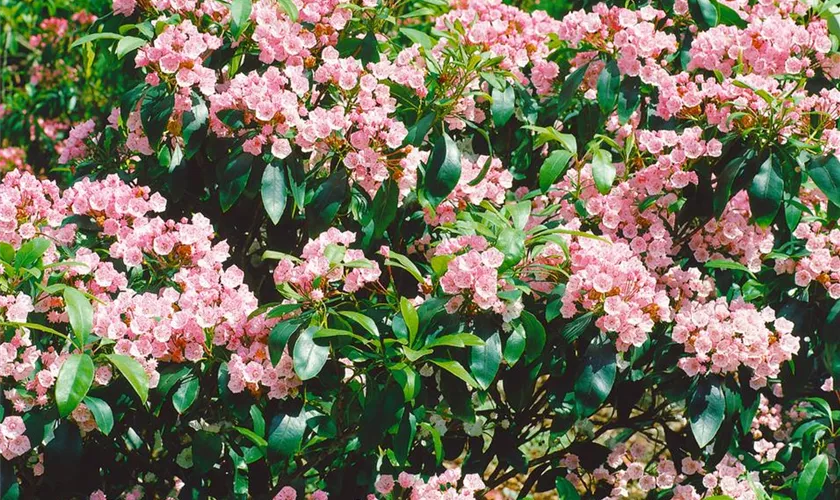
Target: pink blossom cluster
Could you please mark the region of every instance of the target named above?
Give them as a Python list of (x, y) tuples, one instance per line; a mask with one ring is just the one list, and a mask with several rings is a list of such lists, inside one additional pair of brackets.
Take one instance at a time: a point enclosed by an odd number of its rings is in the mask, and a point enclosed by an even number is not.
[(6, 416), (0, 424), (0, 455), (7, 460), (11, 460), (26, 453), (32, 448), (28, 437), (24, 434), (26, 428), (22, 418), (18, 416)]
[(86, 141), (92, 139), (94, 130), (96, 126), (94, 120), (88, 120), (75, 126), (71, 129), (68, 137), (64, 143), (61, 153), (58, 160), (59, 164), (66, 164), (72, 160), (79, 158), (84, 157), (87, 152), (87, 146)]
[[(549, 35), (558, 31), (560, 23), (539, 9), (529, 14), (515, 7), (503, 4), (501, 0), (456, 0), (451, 2), (452, 10), (435, 20), (435, 29), (446, 31), (458, 21), (465, 29), (464, 37), (461, 42), (471, 46), (479, 46), (495, 55), (503, 58), (500, 64), (501, 68), (510, 71), (519, 82), (526, 85), (530, 82), (540, 95), (550, 92), (560, 71), (556, 63), (547, 59), (551, 51), (549, 44)], [(525, 74), (530, 68), (530, 76)]]
[(166, 11), (175, 12), (183, 14), (196, 14), (199, 16), (204, 15), (219, 23), (223, 23), (227, 21), (229, 10), (226, 4), (217, 0), (151, 0), (151, 6), (158, 11)]
[(52, 17), (43, 20), (38, 26), (42, 33), (30, 36), (29, 43), (34, 49), (56, 43), (67, 34), (69, 27), (69, 23), (67, 19)]
[(789, 360), (799, 349), (799, 338), (792, 335), (793, 323), (782, 317), (776, 317), (775, 313), (769, 306), (761, 310), (739, 298), (729, 303), (723, 297), (706, 303), (691, 302), (677, 312), (674, 319), (675, 324), (671, 335), (673, 340), (685, 346), (686, 353), (693, 355), (680, 359), (679, 366), (690, 376), (708, 373), (735, 373), (741, 365), (748, 367), (752, 370), (751, 386), (755, 389), (765, 386), (768, 378), (778, 376), (781, 363)]
[(26, 153), (24, 149), (17, 147), (6, 147), (4, 148), (0, 148), (0, 173), (4, 173), (11, 170), (31, 170), (31, 168), (26, 162)]
[[(483, 156), (476, 157), (474, 161), (464, 156), (461, 157), (461, 176), (454, 189), (440, 205), (433, 210), (429, 208), (424, 209), (426, 222), (431, 225), (437, 225), (454, 222), (456, 218), (456, 212), (464, 209), (469, 205), (478, 205), (487, 200), (497, 205), (503, 204), (507, 193), (513, 185), (513, 175), (505, 169), (500, 159)], [(475, 185), (471, 185), (483, 173), (483, 177)]]
[[(199, 214), (178, 222), (150, 215), (164, 210), (166, 201), (146, 188), (126, 185), (115, 174), (102, 181), (83, 180), (61, 193), (53, 183), (37, 180), (30, 174), (13, 171), (5, 176), (0, 186), (3, 202), (0, 213), (11, 213), (2, 239), (17, 246), (41, 233), (52, 237), (55, 241), (44, 256), (45, 263), (60, 260), (59, 251), (77, 263), (64, 270), (66, 283), (94, 295), (93, 335), (113, 342), (113, 352), (133, 357), (146, 369), (151, 388), (157, 384), (159, 362), (195, 362), (214, 355), (214, 347), (227, 351), (232, 359), (230, 390), (240, 392), (246, 387), (241, 381), (268, 388), (270, 398), (286, 398), (299, 384), (286, 354), (275, 368), (268, 360), (267, 336), (274, 323), (261, 314), (250, 317), (258, 302), (243, 281), (244, 273), (234, 266), (223, 268), (229, 250), (225, 242), (214, 243), (214, 231), (208, 220)], [(14, 388), (5, 394), (18, 412), (50, 402), (49, 392), (68, 353), (60, 354), (51, 346), (42, 350), (34, 346), (29, 330), (18, 329), (13, 338), (0, 345), (0, 377), (14, 379), (26, 393)], [(0, 309), (7, 321), (25, 322), (32, 311), (46, 315), (48, 322), (63, 326), (68, 320), (62, 299), (44, 294), (34, 297), (20, 293), (0, 298)], [(73, 241), (74, 225), (62, 226), (62, 220), (71, 215), (89, 217), (100, 229), (100, 238), (110, 255), (108, 259), (84, 247), (73, 252), (64, 247)], [(172, 272), (168, 284), (146, 292), (128, 288), (129, 279), (113, 265), (119, 258), (126, 267), (144, 266), (149, 272)], [(107, 364), (96, 368), (95, 383), (107, 386), (113, 375)], [(88, 413), (82, 408), (72, 416), (83, 430), (92, 426)], [(239, 365), (245, 366), (243, 380), (237, 377)], [(259, 377), (252, 378), (258, 367)]]
[(763, 19), (753, 19), (746, 28), (742, 29), (732, 26), (718, 26), (699, 33), (692, 43), (689, 53), (691, 59), (688, 67), (689, 71), (696, 69), (715, 70), (719, 71), (725, 76), (731, 76), (734, 67), (738, 64), (740, 72), (757, 74), (763, 76), (804, 73), (810, 78), (814, 73), (812, 66), (814, 57), (822, 58), (831, 50), (831, 42), (825, 21), (817, 17), (805, 26), (788, 17), (783, 17), (777, 14)]
[(752, 483), (758, 483), (758, 472), (748, 472), (745, 466), (734, 456), (727, 454), (716, 466), (714, 471), (708, 472), (703, 476), (702, 483), (706, 490), (704, 495), (699, 494), (693, 486), (685, 485), (675, 487), (673, 499), (684, 500), (699, 500), (705, 496), (724, 495), (734, 498), (745, 500), (757, 500), (757, 496)]
[(339, 292), (332, 284), (343, 281), (342, 290), (347, 293), (357, 292), (368, 284), (375, 285), (382, 273), (377, 262), (368, 260), (362, 251), (348, 247), (356, 241), (356, 235), (349, 231), (343, 232), (335, 228), (330, 228), (315, 239), (311, 239), (303, 248), (300, 259), (284, 258), (279, 262), (273, 273), (274, 280), (277, 285), (287, 285), (298, 295), (313, 301), (321, 301)]
[(689, 239), (688, 246), (693, 252), (695, 259), (700, 262), (707, 262), (711, 260), (733, 260), (744, 265), (755, 273), (761, 269), (762, 257), (772, 251), (774, 243), (772, 231), (766, 228), (762, 228), (752, 223), (748, 195), (746, 191), (741, 191), (730, 200), (719, 219), (711, 219)]
[(570, 248), (570, 275), (562, 301), (561, 314), (566, 318), (571, 318), (582, 312), (594, 312), (598, 317), (596, 324), (601, 331), (616, 333), (616, 348), (623, 353), (633, 346), (642, 346), (657, 322), (668, 322), (672, 318), (669, 300), (666, 291), (657, 289), (657, 278), (634, 253), (627, 243), (620, 241), (612, 243), (590, 238), (579, 238)]
[[(351, 11), (339, 7), (340, 2), (336, 0), (304, 0), (299, 3), (299, 18), (297, 22), (293, 21), (279, 3), (269, 0), (260, 0), (254, 3), (251, 16), (255, 27), (251, 37), (260, 49), (259, 60), (265, 64), (271, 64), (276, 62), (285, 63), (289, 66), (303, 66), (313, 54), (326, 47), (335, 45), (338, 40), (339, 31), (343, 30), (351, 16)], [(314, 29), (307, 28), (304, 24), (314, 25)], [(308, 67), (314, 66), (310, 60)]]
[(639, 490), (644, 493), (660, 490), (670, 490), (690, 476), (701, 471), (704, 463), (685, 457), (681, 463), (682, 474), (678, 472), (674, 462), (662, 456), (655, 464), (647, 464), (649, 449), (643, 442), (637, 441), (629, 447), (623, 443), (618, 444), (607, 457), (606, 463), (591, 471), (586, 471), (581, 468), (579, 457), (574, 454), (567, 454), (560, 460), (560, 467), (567, 469), (566, 478), (579, 490), (586, 488), (581, 476), (585, 474), (591, 478), (590, 484), (604, 482), (612, 486), (608, 500), (627, 498), (631, 491)]
[[(479, 474), (463, 474), (460, 468), (456, 467), (445, 470), (442, 474), (430, 476), (426, 481), (419, 476), (405, 472), (401, 472), (395, 481), (392, 475), (380, 475), (374, 485), (377, 493), (384, 498), (390, 494), (394, 498), (407, 498), (411, 500), (473, 500), (479, 492), (485, 489), (485, 485)], [(366, 500), (376, 500), (378, 496), (369, 493)]]
[(507, 322), (517, 317), (522, 309), (521, 303), (509, 303), (499, 297), (498, 292), (510, 287), (506, 281), (500, 279), (498, 270), (504, 261), (504, 254), (494, 247), (490, 247), (487, 241), (482, 236), (462, 236), (457, 238), (443, 240), (435, 249), (435, 256), (454, 256), (448, 263), (446, 272), (440, 278), (441, 291), (452, 296), (446, 305), (446, 310), (452, 314), (463, 309), (469, 311), (475, 307), (485, 310), (490, 310), (502, 315)]
[(158, 85), (161, 79), (168, 81), (179, 90), (176, 108), (182, 111), (191, 109), (190, 89), (196, 87), (205, 95), (211, 95), (215, 92), (216, 74), (212, 69), (203, 66), (203, 62), (208, 53), (219, 48), (222, 43), (221, 38), (201, 31), (187, 18), (179, 24), (167, 26), (155, 39), (151, 45), (139, 49), (135, 58), (136, 67), (147, 67), (155, 71), (147, 76), (147, 82), (153, 85)]
[(812, 283), (816, 282), (825, 289), (829, 296), (834, 299), (840, 298), (840, 230), (834, 228), (828, 229), (819, 221), (800, 223), (794, 231), (793, 236), (804, 241), (808, 254), (795, 259), (787, 258), (777, 258), (775, 262), (775, 269), (777, 273), (793, 273), (796, 286), (807, 287)]
[(662, 59), (677, 51), (677, 41), (675, 36), (662, 30), (661, 27), (671, 25), (673, 21), (665, 20), (666, 13), (648, 6), (637, 10), (633, 10), (617, 7), (608, 7), (602, 2), (593, 7), (591, 12), (577, 11), (567, 14), (561, 22), (557, 34), (561, 40), (566, 41), (572, 48), (589, 50), (578, 55), (573, 62), (576, 66), (593, 61), (587, 71), (587, 87), (591, 87), (604, 65), (595, 59), (598, 53), (606, 53), (615, 56), (620, 73), (629, 76), (642, 76), (643, 80), (650, 79), (652, 74), (666, 73), (661, 64)]

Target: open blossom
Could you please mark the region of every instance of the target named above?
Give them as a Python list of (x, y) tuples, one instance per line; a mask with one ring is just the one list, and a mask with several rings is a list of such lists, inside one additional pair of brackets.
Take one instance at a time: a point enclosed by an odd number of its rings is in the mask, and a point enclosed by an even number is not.
[(668, 295), (662, 290), (657, 290), (656, 278), (633, 253), (629, 246), (622, 242), (611, 243), (589, 238), (580, 238), (570, 249), (571, 256), (570, 267), (571, 274), (562, 299), (561, 314), (568, 319), (584, 311), (594, 312), (598, 316), (596, 324), (602, 331), (617, 333), (616, 346), (619, 351), (625, 351), (631, 347), (642, 345), (657, 322), (670, 320), (671, 313)]
[(85, 141), (89, 140), (93, 140), (92, 133), (95, 127), (94, 120), (88, 120), (71, 129), (68, 139), (64, 143), (63, 149), (58, 161), (61, 164), (65, 164), (74, 159), (82, 157), (87, 153), (87, 147)]
[(836, 299), (840, 298), (840, 230), (824, 228), (822, 222), (816, 221), (811, 223), (801, 222), (794, 231), (793, 236), (804, 241), (807, 254), (793, 259), (779, 258), (776, 262), (775, 268), (778, 273), (793, 273), (796, 286), (807, 287), (815, 282), (826, 291), (831, 298)]
[(445, 240), (436, 248), (435, 255), (455, 255), (448, 263), (447, 270), (440, 279), (441, 290), (445, 293), (453, 296), (445, 306), (451, 314), (462, 308), (468, 311), (475, 307), (485, 310), (490, 310), (502, 315), (508, 321), (519, 316), (522, 306), (518, 302), (510, 303), (503, 300), (498, 296), (499, 291), (509, 288), (506, 282), (500, 279), (498, 270), (504, 261), (504, 254), (496, 248), (490, 247), (485, 239), (479, 236), (462, 236), (456, 239)]
[(27, 430), (21, 416), (6, 416), (0, 424), (0, 454), (6, 460), (11, 460), (16, 457), (21, 456), (31, 449), (31, 445), (28, 437), (23, 433)]
[[(289, 285), (295, 292), (317, 302), (335, 291), (330, 284), (343, 281), (342, 291), (350, 293), (356, 292), (367, 284), (377, 282), (381, 272), (378, 264), (365, 258), (363, 251), (348, 248), (356, 239), (356, 235), (350, 231), (342, 232), (335, 228), (331, 228), (304, 246), (299, 262), (288, 259), (282, 259), (273, 272), (274, 280), (277, 285)], [(317, 278), (322, 278), (317, 286), (315, 282)]]
[[(513, 175), (504, 167), (500, 159), (483, 156), (479, 156), (473, 161), (462, 155), (461, 160), (461, 175), (458, 183), (453, 190), (441, 204), (432, 211), (429, 207), (425, 211), (425, 219), (431, 226), (454, 221), (456, 217), (456, 212), (463, 209), (469, 205), (479, 205), (482, 201), (487, 200), (495, 204), (500, 205), (504, 203), (507, 191), (511, 189), (513, 182)], [(473, 183), (483, 172), (484, 176), (477, 183)]]
[(672, 336), (673, 340), (684, 345), (689, 357), (680, 359), (679, 366), (691, 376), (708, 372), (715, 373), (735, 373), (741, 365), (752, 369), (751, 385), (755, 388), (766, 386), (768, 378), (778, 376), (781, 363), (789, 360), (799, 349), (799, 339), (792, 335), (793, 323), (784, 318), (777, 318), (774, 311), (768, 307), (761, 310), (739, 298), (729, 303), (723, 297), (706, 303), (690, 302), (675, 315)]

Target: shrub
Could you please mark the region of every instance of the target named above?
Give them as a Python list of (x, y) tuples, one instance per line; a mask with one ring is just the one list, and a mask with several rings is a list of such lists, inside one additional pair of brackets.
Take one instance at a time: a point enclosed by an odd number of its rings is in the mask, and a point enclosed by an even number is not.
[(74, 45), (77, 50), (134, 60), (117, 108), (86, 110), (62, 143), (52, 181), (26, 173), (18, 152), (4, 155), (15, 168), (0, 182), (0, 285), (3, 489), (7, 497), (246, 498), (473, 498), (552, 491), (561, 498), (785, 499), (812, 500), (837, 496), (838, 342), (840, 167), (837, 9), (831, 3), (678, 1), (627, 8), (599, 3), (554, 17), (489, 0), (327, 1), (323, 0), (113, 0), (113, 15), (100, 17)]

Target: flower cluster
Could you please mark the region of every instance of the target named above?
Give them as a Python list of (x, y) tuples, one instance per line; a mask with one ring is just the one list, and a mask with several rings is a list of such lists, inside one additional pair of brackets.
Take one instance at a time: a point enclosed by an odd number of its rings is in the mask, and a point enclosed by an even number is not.
[(735, 373), (741, 365), (752, 369), (751, 387), (756, 388), (766, 386), (768, 378), (777, 376), (782, 363), (789, 360), (799, 349), (799, 339), (791, 334), (794, 324), (782, 317), (777, 317), (771, 308), (758, 309), (738, 298), (729, 304), (724, 298), (704, 303), (692, 302), (675, 314), (672, 338), (677, 342), (684, 345), (686, 352), (693, 356), (680, 359), (679, 366), (691, 376), (706, 373)]
[(300, 259), (283, 258), (276, 267), (273, 274), (275, 283), (279, 286), (286, 286), (298, 296), (314, 301), (321, 301), (339, 292), (332, 284), (338, 282), (343, 282), (342, 290), (347, 293), (355, 293), (368, 284), (375, 284), (380, 277), (381, 271), (378, 264), (367, 259), (362, 251), (348, 247), (356, 241), (356, 235), (348, 231), (342, 232), (335, 228), (331, 228), (309, 242), (303, 248)]

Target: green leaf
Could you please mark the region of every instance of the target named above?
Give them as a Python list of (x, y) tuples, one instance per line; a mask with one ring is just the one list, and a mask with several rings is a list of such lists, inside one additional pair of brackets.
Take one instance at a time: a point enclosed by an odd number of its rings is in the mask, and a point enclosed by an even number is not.
[(775, 219), (781, 205), (784, 193), (784, 181), (782, 175), (781, 165), (776, 155), (771, 154), (760, 167), (748, 191), (751, 211), (754, 219), (759, 226), (768, 227)]
[(523, 327), (516, 327), (511, 332), (507, 340), (504, 345), (503, 353), (503, 357), (506, 363), (511, 366), (515, 365), (521, 357), (525, 350), (526, 344), (526, 339)]
[(75, 335), (77, 347), (82, 348), (87, 344), (88, 337), (92, 330), (93, 324), (93, 308), (90, 302), (84, 294), (74, 288), (66, 287), (63, 293), (63, 297), (65, 304), (65, 308), (68, 314), (71, 327)]
[(279, 221), (285, 209), (288, 195), (288, 190), (286, 182), (285, 172), (282, 167), (282, 163), (278, 161), (267, 165), (263, 174), (261, 184), (261, 194), (263, 205), (270, 220), (276, 225)]
[(810, 460), (803, 470), (796, 483), (796, 500), (813, 500), (817, 498), (822, 490), (826, 480), (829, 464), (829, 460), (828, 456), (824, 454), (820, 454)]
[(404, 297), (400, 297), (400, 308), (402, 316), (408, 330), (409, 335), (408, 338), (409, 345), (412, 345), (419, 328), (419, 316), (413, 304)]
[(276, 366), (280, 361), (291, 336), (300, 329), (304, 321), (298, 318), (280, 321), (273, 327), (269, 335), (269, 355), (273, 366)]
[(409, 366), (402, 366), (399, 370), (392, 369), (392, 375), (403, 390), (406, 403), (416, 398), (420, 391), (422, 384), (422, 380), (418, 372)]
[(93, 415), (99, 430), (105, 435), (109, 435), (114, 426), (114, 418), (112, 410), (108, 403), (101, 399), (90, 396), (86, 396), (83, 400), (84, 403)]
[(749, 274), (753, 273), (745, 266), (737, 262), (726, 260), (712, 260), (705, 263), (704, 266), (711, 269), (738, 270)]
[(252, 8), (252, 0), (232, 0), (230, 5), (231, 23), (231, 33), (234, 39), (237, 39), (245, 30), (251, 14)]
[(564, 475), (560, 474), (555, 478), (555, 484), (560, 500), (580, 500), (580, 495), (575, 487)]
[(227, 211), (233, 206), (243, 193), (246, 187), (251, 174), (252, 166), (255, 157), (248, 153), (241, 151), (238, 155), (229, 157), (227, 163), (219, 180), (219, 199), (221, 208), (223, 212)]
[(343, 165), (339, 165), (333, 171), (326, 181), (320, 184), (316, 190), (312, 200), (306, 209), (307, 221), (310, 227), (310, 234), (316, 235), (329, 228), (347, 196), (348, 191), (347, 170)]
[(619, 91), (617, 102), (617, 113), (619, 121), (622, 125), (627, 123), (632, 115), (639, 106), (641, 101), (640, 96), (640, 92), (641, 80), (637, 77), (626, 77), (620, 82)]
[(372, 206), (371, 217), (374, 225), (373, 238), (375, 240), (381, 238), (385, 233), (387, 229), (396, 217), (399, 198), (399, 186), (393, 179), (389, 178), (379, 188), (373, 200)]
[(719, 377), (702, 377), (699, 381), (695, 390), (691, 396), (688, 407), (688, 413), (692, 432), (699, 447), (703, 448), (712, 441), (723, 423), (725, 412), (725, 398)]
[(610, 114), (617, 104), (621, 80), (619, 69), (617, 63), (614, 59), (610, 59), (601, 72), (597, 81), (597, 98), (599, 106), (604, 114)]
[(112, 40), (119, 40), (123, 38), (121, 34), (106, 32), (102, 32), (100, 33), (95, 33), (89, 34), (77, 39), (72, 43), (70, 47), (71, 49), (79, 46), (83, 44), (105, 39)]
[(397, 433), (394, 440), (394, 455), (398, 463), (402, 465), (406, 464), (411, 447), (413, 443), (416, 432), (417, 422), (415, 415), (410, 411), (408, 407), (405, 407), (400, 422)]
[(426, 342), (425, 348), (429, 349), (437, 347), (445, 346), (461, 348), (468, 346), (480, 346), (484, 344), (484, 341), (479, 337), (473, 334), (462, 332), (460, 333), (445, 335), (435, 338)]
[(461, 176), (461, 167), (460, 152), (456, 144), (445, 132), (436, 141), (425, 172), (425, 180), (426, 196), (429, 202), (435, 207), (441, 203), (455, 188)]
[(573, 71), (564, 82), (558, 95), (557, 104), (560, 111), (564, 110), (570, 104), (572, 99), (583, 81), (586, 71), (589, 67), (589, 63), (587, 63)]
[(105, 356), (128, 381), (144, 405), (147, 401), (149, 388), (149, 379), (147, 374), (142, 365), (136, 360), (130, 356), (114, 354), (110, 354)]
[(526, 338), (525, 353), (525, 359), (526, 363), (531, 363), (542, 355), (546, 342), (546, 331), (543, 325), (533, 314), (528, 311), (523, 311), (520, 316), (521, 321), (524, 329)]
[(209, 113), (205, 101), (198, 94), (193, 93), (192, 98), (192, 109), (183, 113), (182, 122), (182, 136), (184, 140), (184, 157), (188, 159), (192, 158), (198, 151), (203, 143), (207, 134)]
[(122, 59), (127, 54), (149, 43), (147, 40), (141, 38), (129, 36), (125, 36), (118, 41), (115, 51), (115, 53), (118, 59)]
[(506, 124), (514, 114), (515, 104), (515, 92), (513, 87), (508, 85), (503, 92), (493, 88), (491, 95), (492, 99), (491, 110), (491, 114), (495, 128), (501, 128)]
[(601, 194), (608, 194), (616, 177), (616, 170), (612, 160), (611, 153), (599, 148), (593, 151), (592, 166), (592, 173), (596, 187)]
[(563, 150), (555, 150), (550, 154), (541, 167), (538, 176), (540, 190), (545, 194), (554, 182), (563, 175), (566, 170), (570, 159), (574, 156), (570, 152)]
[(290, 18), (292, 22), (297, 22), (299, 16), (299, 12), (297, 7), (292, 0), (276, 0), (280, 6)]
[(494, 246), (504, 254), (504, 261), (498, 270), (503, 271), (512, 267), (521, 262), (525, 255), (525, 243), (526, 235), (524, 231), (508, 227), (502, 230)]
[(478, 384), (475, 380), (458, 361), (441, 359), (430, 359), (429, 361), (459, 378), (465, 382), (471, 387), (475, 388), (479, 388)]
[(77, 407), (87, 394), (92, 384), (95, 370), (92, 358), (87, 354), (80, 354), (76, 353), (69, 356), (61, 366), (55, 385), (55, 397), (60, 417), (66, 417)]
[(608, 397), (615, 381), (617, 369), (615, 348), (605, 335), (601, 334), (598, 338), (594, 339), (587, 348), (582, 359), (583, 371), (574, 383), (575, 402), (577, 414), (581, 417), (588, 417), (596, 412)]
[(840, 160), (832, 154), (824, 157), (814, 157), (807, 165), (807, 173), (814, 182), (832, 203), (840, 206)]
[(37, 262), (50, 247), (50, 241), (44, 238), (35, 238), (23, 244), (14, 256), (14, 261), (15, 267), (19, 269), (28, 268), (36, 264)]
[(405, 27), (403, 27), (398, 31), (405, 36), (412, 42), (420, 45), (426, 49), (431, 50), (435, 43), (429, 35), (422, 31), (416, 29)]
[(305, 412), (301, 411), (297, 414), (281, 414), (274, 417), (271, 422), (268, 437), (268, 450), (270, 454), (284, 458), (292, 456), (299, 451), (306, 428), (306, 419)]
[(735, 26), (741, 29), (745, 29), (748, 25), (747, 21), (740, 17), (740, 15), (733, 9), (715, 0), (712, 0), (718, 11), (718, 18), (719, 24), (729, 26)]
[(693, 19), (701, 30), (706, 30), (717, 25), (718, 23), (718, 11), (716, 5), (710, 0), (688, 0), (689, 10)]
[(161, 84), (157, 86), (149, 88), (143, 97), (140, 110), (141, 120), (145, 134), (154, 149), (160, 142), (174, 108), (175, 99), (174, 95), (167, 92), (166, 86)]
[(406, 143), (416, 146), (420, 146), (434, 123), (436, 116), (435, 112), (429, 112), (415, 122), (412, 126), (408, 128), (408, 134), (406, 138)]
[(369, 63), (378, 63), (380, 60), (379, 47), (375, 32), (371, 29), (362, 40), (360, 45), (359, 58), (366, 65)]
[(198, 431), (193, 438), (192, 445), (192, 458), (194, 471), (198, 474), (205, 474), (215, 467), (221, 455), (223, 446), (222, 439), (220, 435), (204, 431)]
[(482, 389), (487, 390), (494, 380), (501, 364), (502, 356), (501, 339), (498, 332), (495, 332), (484, 340), (484, 344), (479, 346), (472, 346), (470, 353), (470, 369), (475, 380)]
[(713, 198), (713, 209), (715, 217), (719, 218), (722, 214), (730, 199), (732, 194), (732, 188), (736, 178), (738, 177), (743, 169), (746, 162), (746, 158), (742, 156), (733, 159), (727, 163), (718, 177)]
[(377, 325), (371, 318), (361, 313), (350, 311), (339, 311), (338, 314), (352, 320), (363, 328), (374, 337), (378, 338), (380, 335)]
[(329, 357), (329, 346), (318, 345), (314, 340), (314, 335), (320, 328), (313, 326), (304, 330), (300, 335), (295, 343), (293, 351), (294, 368), (296, 373), (301, 380), (308, 380), (318, 375)]
[(199, 393), (200, 386), (198, 377), (190, 376), (184, 379), (183, 379), (172, 397), (173, 408), (180, 414), (184, 414), (193, 404), (196, 400)]

